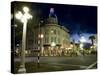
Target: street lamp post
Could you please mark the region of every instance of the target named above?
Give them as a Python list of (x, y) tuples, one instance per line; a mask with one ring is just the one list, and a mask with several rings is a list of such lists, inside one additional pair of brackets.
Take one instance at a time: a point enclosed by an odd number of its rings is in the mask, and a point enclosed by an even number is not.
[(40, 26), (41, 28), (40, 24), (41, 25), (42, 22), (43, 24), (43, 20), (42, 19), (39, 23), (39, 32), (38, 33), (39, 37), (38, 35), (39, 39), (38, 42), (39, 40), (39, 50), (41, 51), (42, 50), (42, 46), (43, 40), (44, 34), (43, 36)]
[(20, 67), (18, 71), (20, 73), (25, 73), (26, 72), (25, 63), (25, 56), (26, 42), (26, 35), (27, 27), (27, 23), (29, 19), (32, 19), (32, 15), (29, 14), (29, 8), (28, 7), (24, 7), (23, 9), (24, 13), (23, 15), (21, 11), (20, 11), (17, 13), (16, 13), (15, 17), (23, 23), (23, 30), (22, 41), (22, 45), (21, 58), (21, 63)]
[(41, 23), (43, 23), (42, 19), (39, 23), (39, 27), (38, 36), (39, 39), (38, 42), (39, 53), (38, 51), (38, 63), (37, 61), (38, 65), (39, 68), (40, 58), (40, 52), (44, 49), (42, 48), (43, 46), (43, 38), (44, 36), (41, 32), (41, 27), (40, 29), (41, 25), (40, 27)]

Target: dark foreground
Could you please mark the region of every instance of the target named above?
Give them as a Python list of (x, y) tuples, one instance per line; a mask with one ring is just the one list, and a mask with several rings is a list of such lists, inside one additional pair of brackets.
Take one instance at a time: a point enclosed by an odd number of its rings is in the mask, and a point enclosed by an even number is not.
[[(97, 56), (95, 55), (86, 55), (88, 56), (84, 56), (70, 57), (40, 57), (40, 62), (38, 65), (37, 61), (37, 57), (27, 57), (26, 60), (26, 65), (25, 63), (27, 73), (42, 72), (58, 71), (62, 71), (67, 70), (65, 71), (70, 70), (79, 70), (92, 69), (96, 69), (97, 67)], [(17, 73), (20, 63), (20, 61), (18, 57), (16, 60), (15, 58), (15, 66), (14, 73)]]

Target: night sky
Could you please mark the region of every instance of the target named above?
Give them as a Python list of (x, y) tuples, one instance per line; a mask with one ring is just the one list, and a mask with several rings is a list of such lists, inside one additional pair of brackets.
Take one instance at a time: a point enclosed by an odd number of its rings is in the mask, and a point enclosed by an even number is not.
[[(44, 21), (47, 17), (48, 19), (50, 8), (54, 8), (55, 12), (56, 16), (57, 14), (59, 26), (60, 25), (67, 27), (70, 33), (71, 39), (73, 39), (77, 41), (79, 40), (80, 36), (85, 36), (87, 39), (88, 41), (88, 37), (93, 34), (97, 34), (97, 7), (95, 6), (86, 6), (72, 5), (64, 4), (66, 5), (58, 4), (51, 4), (41, 3), (43, 4), (39, 3), (19, 3), (19, 5), (20, 7), (25, 6), (25, 5), (29, 7), (32, 15), (38, 17), (40, 18), (38, 19), (43, 19)], [(18, 11), (20, 9), (19, 7)]]

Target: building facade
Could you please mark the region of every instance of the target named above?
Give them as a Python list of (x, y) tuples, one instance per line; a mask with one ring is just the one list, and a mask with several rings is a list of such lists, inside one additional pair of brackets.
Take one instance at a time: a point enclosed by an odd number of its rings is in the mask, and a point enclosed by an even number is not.
[(60, 56), (65, 53), (65, 48), (69, 47), (70, 43), (70, 39), (69, 30), (63, 26), (59, 25), (58, 23), (58, 19), (56, 15), (55, 13), (54, 15), (54, 9), (52, 8), (51, 7), (49, 16), (46, 21), (40, 21), (39, 25), (34, 28), (32, 35), (32, 37), (28, 37), (31, 39), (30, 43), (31, 41), (30, 45), (28, 42), (28, 46), (33, 50), (38, 50), (41, 56)]

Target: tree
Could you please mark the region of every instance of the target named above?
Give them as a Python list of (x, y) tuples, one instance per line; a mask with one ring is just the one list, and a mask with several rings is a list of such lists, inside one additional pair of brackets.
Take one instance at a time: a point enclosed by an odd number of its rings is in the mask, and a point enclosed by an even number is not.
[(91, 40), (92, 45), (94, 45), (95, 36), (93, 35), (88, 38)]

